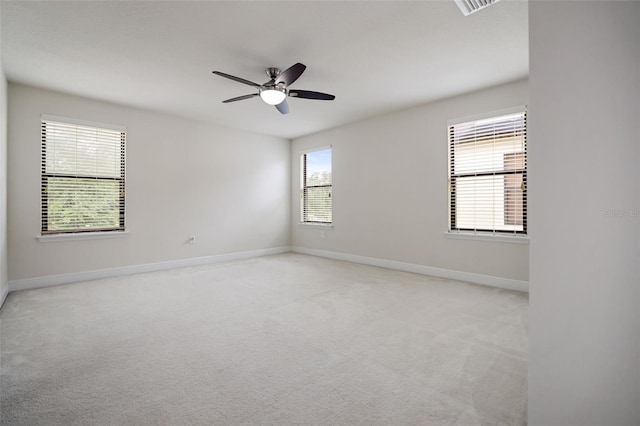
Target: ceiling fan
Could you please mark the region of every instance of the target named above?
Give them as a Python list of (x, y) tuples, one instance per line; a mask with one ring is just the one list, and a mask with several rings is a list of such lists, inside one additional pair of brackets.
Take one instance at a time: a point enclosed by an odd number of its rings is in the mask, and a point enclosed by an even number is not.
[(264, 84), (260, 84), (238, 77), (234, 76), (218, 71), (213, 71), (214, 74), (257, 88), (259, 92), (232, 98), (222, 101), (224, 103), (228, 103), (252, 98), (258, 96), (266, 103), (275, 106), (277, 110), (283, 114), (289, 114), (289, 108), (286, 99), (287, 96), (307, 99), (322, 100), (335, 100), (334, 95), (313, 91), (291, 89), (287, 88), (299, 78), (306, 68), (305, 64), (297, 63), (282, 72), (279, 68), (266, 68), (265, 71), (270, 80)]

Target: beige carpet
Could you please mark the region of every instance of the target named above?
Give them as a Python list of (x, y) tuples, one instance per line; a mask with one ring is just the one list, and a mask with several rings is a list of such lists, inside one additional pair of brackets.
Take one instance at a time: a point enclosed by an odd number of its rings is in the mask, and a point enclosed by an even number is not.
[(528, 300), (525, 294), (303, 255), (287, 254), (12, 293), (0, 312), (1, 375), (0, 392), (1, 424), (14, 425), (515, 425), (526, 424), (527, 355), (527, 322)]

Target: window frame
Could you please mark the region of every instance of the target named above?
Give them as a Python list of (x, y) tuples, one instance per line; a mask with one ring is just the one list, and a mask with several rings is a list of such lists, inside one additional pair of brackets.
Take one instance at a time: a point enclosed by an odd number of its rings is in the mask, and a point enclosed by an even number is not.
[[(527, 175), (528, 171), (527, 122), (527, 108), (526, 105), (450, 120), (447, 123), (448, 187), (448, 220), (447, 236), (473, 237), (478, 236), (484, 238), (500, 240), (519, 239), (528, 239), (528, 225), (527, 221), (528, 213)], [(455, 173), (455, 162), (452, 135), (452, 127), (457, 125), (503, 117), (515, 114), (523, 114), (522, 141), (523, 148), (521, 152), (503, 154), (506, 161), (506, 155), (523, 155), (523, 168), (510, 170), (505, 167), (501, 170), (494, 169), (490, 171), (463, 173)], [(458, 179), (467, 177), (482, 177), (484, 176), (522, 176), (522, 230), (510, 230), (496, 229), (495, 225), (491, 228), (470, 228), (457, 226), (457, 211), (456, 188)], [(507, 189), (505, 186), (503, 202), (505, 213), (507, 209)], [(507, 224), (505, 219), (505, 225), (518, 226), (518, 224)]]
[[(38, 237), (38, 241), (52, 241), (60, 239), (68, 240), (77, 237), (88, 236), (98, 238), (106, 238), (126, 234), (126, 139), (127, 127), (118, 125), (61, 117), (42, 113), (40, 122), (41, 128), (41, 140), (40, 153), (41, 157), (40, 172), (41, 183), (40, 192), (40, 233)], [(47, 171), (47, 144), (46, 129), (47, 123), (56, 123), (62, 125), (87, 127), (103, 131), (109, 131), (120, 134), (120, 152), (119, 156), (120, 170), (120, 177), (111, 177), (88, 174), (51, 172)], [(118, 181), (118, 225), (113, 227), (97, 227), (49, 230), (49, 197), (48, 192), (49, 182), (51, 178), (74, 179), (82, 180), (90, 179), (96, 181)]]
[[(306, 185), (306, 171), (307, 167), (306, 156), (311, 153), (316, 152), (330, 150), (331, 166), (331, 174), (333, 170), (333, 150), (331, 145), (326, 146), (311, 148), (300, 152), (300, 211), (299, 224), (303, 225), (325, 227), (333, 227), (333, 174), (331, 177), (331, 184), (315, 185)], [(331, 221), (313, 221), (305, 220), (307, 211), (306, 207), (308, 198), (307, 195), (308, 191), (307, 188), (329, 188), (329, 198), (331, 198)]]

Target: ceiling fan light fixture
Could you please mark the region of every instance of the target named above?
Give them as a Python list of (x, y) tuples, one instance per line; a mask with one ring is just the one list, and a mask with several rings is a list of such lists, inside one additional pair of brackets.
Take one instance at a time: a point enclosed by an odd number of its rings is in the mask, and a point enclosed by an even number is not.
[(283, 102), (286, 97), (286, 93), (284, 88), (276, 87), (268, 87), (260, 90), (260, 96), (262, 100), (266, 103), (270, 105), (277, 105)]

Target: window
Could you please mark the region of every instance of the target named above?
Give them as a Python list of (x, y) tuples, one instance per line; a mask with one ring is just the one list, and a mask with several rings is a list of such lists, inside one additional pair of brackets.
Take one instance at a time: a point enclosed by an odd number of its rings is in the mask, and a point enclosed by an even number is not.
[(516, 112), (512, 111), (494, 117), (462, 122), (450, 122), (448, 127), (449, 143), (449, 231), (459, 231), (482, 232), (497, 234), (527, 234), (527, 200), (526, 111), (520, 107)]
[(125, 145), (126, 133), (124, 128), (77, 121), (49, 116), (42, 116), (41, 125), (41, 234), (55, 234), (100, 231), (123, 231), (125, 223)]
[(332, 181), (331, 148), (324, 149), (308, 152), (301, 154), (301, 222), (305, 223), (332, 224)]

